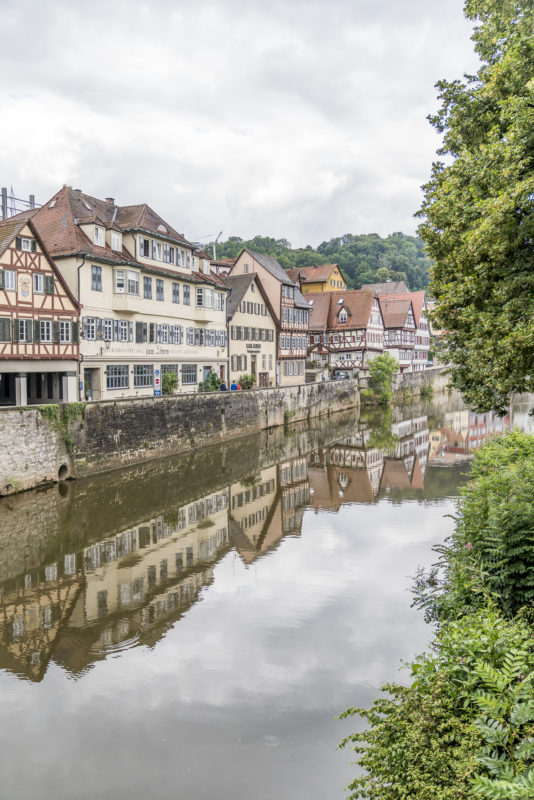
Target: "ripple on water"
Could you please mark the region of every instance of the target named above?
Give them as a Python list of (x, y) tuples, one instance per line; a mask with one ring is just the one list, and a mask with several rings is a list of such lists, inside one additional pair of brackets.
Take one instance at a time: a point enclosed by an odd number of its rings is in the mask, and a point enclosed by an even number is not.
[[(104, 628), (100, 621), (93, 621), (79, 628), (77, 638), (85, 644), (85, 648), (94, 658), (101, 658), (117, 656), (140, 644), (143, 628), (135, 622), (126, 618), (120, 618), (108, 623)], [(87, 639), (92, 640), (87, 648)]]

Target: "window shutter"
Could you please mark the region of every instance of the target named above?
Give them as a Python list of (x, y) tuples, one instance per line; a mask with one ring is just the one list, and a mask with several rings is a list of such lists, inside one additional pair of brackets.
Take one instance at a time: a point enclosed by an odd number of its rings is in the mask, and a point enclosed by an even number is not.
[(40, 342), (40, 324), (39, 320), (34, 320), (33, 329), (34, 327), (34, 342)]
[(150, 323), (149, 326), (149, 339), (150, 343), (154, 343), (156, 339), (156, 327), (155, 323)]
[(161, 327), (158, 323), (156, 326), (156, 342), (161, 342)]
[(56, 321), (55, 320), (52, 324), (52, 341), (56, 343), (59, 342), (60, 338), (60, 323)]
[(44, 290), (45, 294), (54, 294), (54, 279), (53, 275), (44, 274)]
[(77, 322), (73, 322), (72, 325), (71, 329), (72, 333), (72, 342), (75, 343), (79, 341), (79, 323)]
[(96, 317), (95, 322), (95, 331), (96, 339), (99, 340), (103, 340), (104, 336), (103, 325), (103, 320)]
[(4, 277), (4, 271), (2, 270), (0, 270), (0, 289), (3, 289), (5, 284)]
[(16, 239), (16, 249), (21, 250), (22, 248), (21, 237), (17, 236)]
[(36, 252), (37, 247), (36, 246), (37, 243), (36, 242), (34, 239), (32, 239), (31, 244), (31, 250), (32, 252)]
[(143, 336), (143, 323), (141, 322), (136, 322), (136, 342), (142, 342), (144, 341)]
[(134, 322), (130, 321), (128, 323), (128, 338), (129, 342), (133, 342), (133, 323)]
[(114, 341), (118, 341), (119, 339), (119, 322), (116, 318), (113, 321), (113, 337)]
[(13, 341), (18, 343), (19, 339), (19, 321), (20, 320), (17, 319), (13, 320)]

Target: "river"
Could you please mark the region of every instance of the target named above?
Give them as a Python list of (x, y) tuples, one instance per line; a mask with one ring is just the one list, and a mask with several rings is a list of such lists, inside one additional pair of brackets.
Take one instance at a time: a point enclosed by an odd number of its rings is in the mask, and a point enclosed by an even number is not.
[(408, 679), (399, 664), (424, 648), (432, 633), (411, 605), (410, 584), (417, 567), (433, 562), (432, 546), (451, 533), (455, 499), (469, 472), (469, 454), (486, 439), (514, 425), (528, 426), (528, 405), (518, 403), (504, 419), (471, 414), (458, 399), (447, 398), (358, 419), (352, 414), (337, 415), (309, 426), (270, 431), (221, 446), (0, 500), (0, 761), (3, 797), (10, 800), (163, 799), (214, 800), (321, 800), (341, 797), (354, 772), (349, 753), (335, 747), (357, 722), (334, 719), (346, 706), (370, 704), (385, 681)]

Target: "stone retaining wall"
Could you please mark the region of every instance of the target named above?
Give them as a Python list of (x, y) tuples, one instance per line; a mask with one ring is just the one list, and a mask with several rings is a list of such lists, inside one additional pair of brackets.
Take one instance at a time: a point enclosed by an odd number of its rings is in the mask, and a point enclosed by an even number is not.
[(322, 415), (360, 406), (357, 380), (342, 381), (253, 391), (180, 395), (170, 397), (133, 399), (62, 406), (59, 422), (43, 411), (47, 406), (18, 409), (6, 408), (0, 410), (0, 495), (10, 494), (64, 477), (81, 477), (177, 452), (190, 451), (206, 445), (233, 439), (290, 422), (305, 421)]

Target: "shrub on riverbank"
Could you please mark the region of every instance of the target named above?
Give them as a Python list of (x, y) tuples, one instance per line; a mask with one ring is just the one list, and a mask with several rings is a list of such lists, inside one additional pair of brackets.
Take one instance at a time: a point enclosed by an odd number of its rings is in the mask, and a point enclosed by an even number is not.
[(387, 405), (391, 401), (393, 394), (392, 388), (394, 375), (398, 370), (398, 362), (388, 351), (371, 360), (369, 367), (369, 388), (362, 390), (361, 395), (363, 401), (383, 405)]
[(531, 505), (534, 494), (534, 437), (515, 432), (486, 445), (475, 458), (471, 482), (462, 493), (453, 537), (437, 550), (442, 556), (441, 571), (418, 577), (415, 603), (426, 610), (427, 618), (438, 623), (438, 631), (429, 649), (411, 664), (412, 686), (405, 687), (395, 684), (384, 687), (388, 695), (375, 701), (369, 710), (349, 708), (342, 716), (358, 715), (368, 723), (368, 728), (345, 739), (341, 746), (351, 745), (360, 756), (359, 765), (365, 771), (349, 785), (350, 797), (374, 800), (451, 800), (474, 797), (501, 800), (534, 799), (534, 629), (532, 625), (534, 601), (534, 518)]

